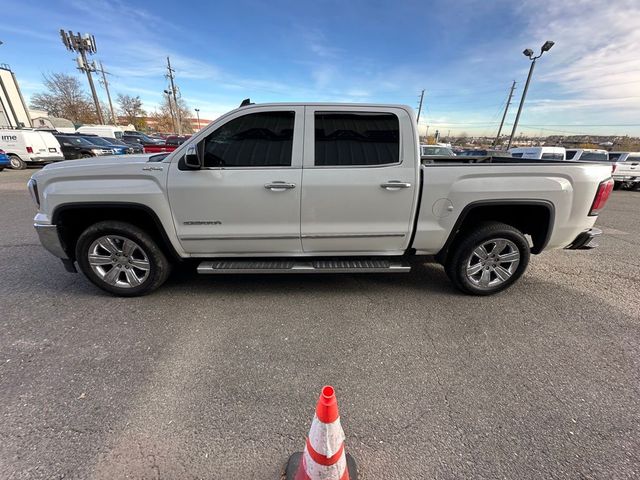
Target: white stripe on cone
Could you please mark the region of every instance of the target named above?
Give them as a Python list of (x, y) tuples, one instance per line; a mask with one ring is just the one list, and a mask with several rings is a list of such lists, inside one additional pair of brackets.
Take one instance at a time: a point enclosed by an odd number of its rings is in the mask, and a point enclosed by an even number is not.
[(320, 421), (315, 414), (308, 437), (312, 447), (316, 452), (326, 457), (330, 457), (336, 454), (343, 444), (346, 437), (341, 426), (339, 416), (334, 422), (326, 424)]
[(332, 465), (326, 466), (318, 464), (312, 459), (307, 450), (307, 447), (305, 446), (303, 457), (305, 471), (310, 480), (340, 480), (344, 474), (347, 467), (346, 462), (346, 457), (344, 452), (340, 456), (337, 462)]

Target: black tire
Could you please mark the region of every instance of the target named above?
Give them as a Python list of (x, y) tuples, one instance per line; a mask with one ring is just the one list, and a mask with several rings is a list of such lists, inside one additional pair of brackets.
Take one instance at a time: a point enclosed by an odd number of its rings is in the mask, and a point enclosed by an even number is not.
[(622, 182), (616, 181), (614, 183), (613, 190), (619, 190), (621, 187), (622, 186)]
[(14, 154), (13, 154), (8, 155), (8, 156), (10, 160), (11, 168), (15, 170), (22, 170), (26, 169), (27, 164), (18, 156)]
[(80, 158), (92, 158), (94, 155), (86, 153), (82, 153), (80, 156)]
[[(461, 233), (462, 237), (452, 245), (445, 263), (445, 272), (455, 287), (464, 293), (475, 295), (490, 295), (506, 289), (515, 283), (526, 270), (530, 257), (530, 246), (525, 236), (517, 229), (509, 225), (497, 222), (490, 222), (482, 224), (473, 230)], [(474, 250), (485, 244), (489, 243), (493, 240), (506, 240), (505, 253), (510, 254), (516, 250), (519, 255), (519, 262), (500, 262), (498, 257), (488, 257), (484, 262), (491, 266), (484, 267), (482, 261), (474, 254)], [(499, 283), (482, 286), (472, 279), (467, 273), (467, 269), (470, 265), (481, 269), (474, 275), (486, 275), (484, 268), (488, 271), (490, 282), (500, 281)], [(510, 276), (502, 281), (496, 273), (495, 269), (509, 272)], [(476, 257), (478, 262), (472, 263)], [(495, 242), (493, 248), (497, 248)]]
[[(147, 232), (131, 224), (118, 221), (101, 221), (87, 228), (79, 237), (76, 246), (76, 260), (80, 269), (90, 281), (100, 288), (108, 292), (119, 296), (130, 297), (145, 295), (153, 291), (163, 284), (169, 276), (172, 265), (157, 244)], [(138, 286), (120, 286), (110, 284), (95, 272), (89, 263), (90, 248), (95, 241), (106, 235), (120, 237), (135, 242), (148, 261), (148, 273), (146, 277)], [(125, 271), (121, 269), (122, 273), (118, 278), (128, 279)], [(133, 273), (133, 267), (126, 266), (131, 269)]]

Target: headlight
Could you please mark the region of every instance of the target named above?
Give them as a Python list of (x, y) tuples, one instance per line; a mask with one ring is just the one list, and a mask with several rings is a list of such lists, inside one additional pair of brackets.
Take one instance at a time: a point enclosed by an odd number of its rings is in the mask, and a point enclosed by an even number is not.
[(36, 180), (32, 177), (28, 182), (27, 184), (29, 192), (33, 200), (36, 204), (39, 208), (40, 206), (40, 202), (38, 188)]

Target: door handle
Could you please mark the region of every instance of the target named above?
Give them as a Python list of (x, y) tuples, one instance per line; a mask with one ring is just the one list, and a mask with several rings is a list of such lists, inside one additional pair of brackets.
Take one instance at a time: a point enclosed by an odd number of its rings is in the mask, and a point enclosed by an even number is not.
[(264, 185), (264, 188), (273, 191), (286, 191), (284, 190), (292, 189), (296, 187), (296, 184), (282, 181), (275, 181)]
[(410, 188), (411, 187), (411, 183), (398, 181), (399, 180), (391, 180), (387, 182), (380, 185), (383, 188), (389, 190), (394, 190), (406, 188)]

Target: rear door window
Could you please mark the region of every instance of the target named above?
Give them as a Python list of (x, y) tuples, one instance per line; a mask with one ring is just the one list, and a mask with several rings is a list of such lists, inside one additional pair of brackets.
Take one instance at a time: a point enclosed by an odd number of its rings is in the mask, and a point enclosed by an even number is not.
[(395, 114), (387, 113), (348, 112), (315, 112), (315, 166), (374, 166), (398, 164), (400, 160), (400, 138), (399, 119)]
[(608, 161), (608, 155), (607, 153), (595, 152), (583, 152), (580, 158), (580, 160), (589, 161), (600, 161), (604, 162)]

